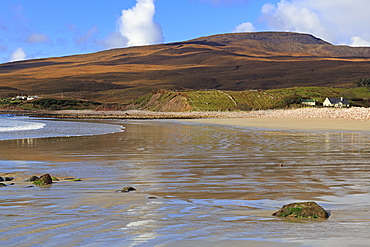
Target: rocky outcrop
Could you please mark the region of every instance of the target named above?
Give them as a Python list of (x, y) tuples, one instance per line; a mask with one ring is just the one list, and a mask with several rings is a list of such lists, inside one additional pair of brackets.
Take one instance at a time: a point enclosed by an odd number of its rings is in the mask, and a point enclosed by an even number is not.
[(39, 186), (43, 186), (47, 185), (52, 184), (53, 180), (52, 182), (52, 176), (51, 178), (50, 174), (45, 174), (43, 175), (36, 180), (32, 182), (34, 183), (34, 184)]
[(319, 205), (315, 202), (301, 202), (297, 203), (293, 203), (285, 205), (279, 210), (277, 212), (273, 213), (273, 216), (281, 217), (300, 218), (329, 218), (329, 213), (326, 211)]

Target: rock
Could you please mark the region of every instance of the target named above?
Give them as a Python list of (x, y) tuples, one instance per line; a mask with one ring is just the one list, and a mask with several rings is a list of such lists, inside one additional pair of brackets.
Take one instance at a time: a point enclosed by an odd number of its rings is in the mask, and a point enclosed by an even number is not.
[(12, 177), (4, 177), (4, 181), (11, 181), (15, 178)]
[(33, 182), (36, 185), (42, 186), (52, 184), (52, 179), (50, 175), (49, 174), (45, 174), (43, 175), (39, 178)]
[(26, 182), (33, 182), (39, 179), (37, 176), (32, 176), (32, 177), (26, 180)]
[(0, 183), (0, 187), (3, 187), (8, 186), (6, 184), (2, 183)]
[(125, 192), (126, 193), (132, 191), (136, 191), (136, 189), (132, 187), (125, 187), (121, 190), (117, 190), (116, 192)]
[(63, 180), (70, 181), (83, 181), (81, 179), (75, 178), (66, 178)]
[(0, 178), (0, 182), (1, 182), (5, 181), (1, 176)]
[(147, 199), (157, 199), (157, 197), (153, 196), (147, 196)]
[(315, 202), (301, 202), (297, 203), (293, 203), (285, 205), (279, 210), (271, 215), (275, 216), (280, 217), (303, 218), (329, 218), (329, 213), (327, 212), (320, 206)]

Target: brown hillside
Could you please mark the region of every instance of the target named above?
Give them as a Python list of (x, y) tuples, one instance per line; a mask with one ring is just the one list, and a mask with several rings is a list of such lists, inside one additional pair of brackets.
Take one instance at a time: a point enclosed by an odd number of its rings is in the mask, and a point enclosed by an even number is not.
[(0, 96), (11, 95), (21, 92), (33, 94), (45, 94), (64, 95), (110, 102), (123, 102), (137, 97), (154, 89), (212, 89), (229, 90), (268, 89), (298, 86), (350, 86), (361, 77), (368, 78), (370, 70), (370, 48), (355, 48), (344, 46), (334, 46), (324, 41), (307, 34), (276, 32), (262, 32), (260, 33), (248, 33), (226, 34), (200, 38), (183, 42), (108, 50), (91, 54), (32, 60), (2, 64), (0, 66)]

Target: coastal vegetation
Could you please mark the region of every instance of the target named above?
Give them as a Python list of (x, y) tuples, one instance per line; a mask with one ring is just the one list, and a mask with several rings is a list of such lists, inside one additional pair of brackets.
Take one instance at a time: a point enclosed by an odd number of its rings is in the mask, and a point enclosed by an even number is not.
[(91, 109), (95, 108), (102, 104), (94, 101), (90, 101), (71, 99), (62, 99), (48, 98), (44, 98), (33, 100), (23, 100), (7, 98), (0, 98), (0, 108), (10, 108), (15, 107), (19, 110), (65, 110), (80, 109), (78, 110), (87, 109)]
[(229, 91), (230, 90), (187, 90), (181, 91), (159, 90), (155, 90), (143, 96), (141, 96), (125, 104), (115, 103), (101, 103), (94, 101), (81, 100), (79, 99), (41, 98), (29, 101), (25, 100), (16, 100), (8, 98), (4, 98), (0, 99), (0, 108), (5, 109), (28, 110), (81, 110), (85, 109), (102, 110), (139, 110), (162, 111), (173, 111), (177, 112), (190, 111), (247, 111), (254, 110), (275, 109), (296, 108), (303, 107), (302, 103), (302, 99), (313, 99), (319, 108), (327, 97), (341, 97), (346, 98), (350, 102), (352, 106), (366, 107), (370, 107), (370, 91), (368, 87), (345, 88), (323, 87), (294, 87), (292, 88), (261, 90)]
[[(350, 88), (312, 87), (295, 87), (293, 88), (262, 90), (231, 91), (211, 90), (170, 91), (158, 90), (137, 99), (130, 104), (129, 109), (135, 109), (161, 111), (164, 104), (168, 110), (175, 111), (185, 111), (190, 109), (194, 111), (221, 111), (240, 110), (244, 111), (270, 109), (295, 108), (304, 106), (301, 103), (302, 99), (314, 99), (320, 107), (327, 97), (343, 97), (349, 100), (352, 106), (370, 107), (370, 93), (369, 89), (364, 87), (358, 88)], [(179, 104), (173, 104), (171, 109), (169, 101), (176, 102), (180, 101), (184, 103), (180, 107)]]

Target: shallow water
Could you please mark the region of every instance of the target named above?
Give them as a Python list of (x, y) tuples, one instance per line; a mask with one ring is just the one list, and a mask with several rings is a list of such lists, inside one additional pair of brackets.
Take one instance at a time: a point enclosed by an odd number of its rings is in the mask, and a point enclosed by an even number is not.
[[(166, 121), (115, 121), (110, 123), (126, 126), (125, 131), (106, 135), (12, 140), (0, 141), (0, 164), (2, 173), (20, 173), (15, 176), (24, 177), (49, 173), (55, 176), (82, 178), (80, 182), (60, 181), (47, 188), (31, 187), (21, 179), (14, 181), (15, 185), (0, 188), (0, 217), (0, 243), (5, 246), (100, 246), (104, 245), (115, 246), (204, 246), (255, 246), (259, 243), (249, 241), (263, 241), (261, 246), (293, 245), (298, 246), (365, 246), (370, 244), (368, 232), (370, 225), (370, 147), (370, 133), (272, 131), (229, 127), (183, 124)], [(329, 220), (293, 220), (274, 218), (271, 214), (285, 204), (298, 201), (316, 201), (331, 213)], [(124, 186), (133, 186), (139, 191), (127, 193), (115, 193)], [(153, 195), (158, 199), (148, 199)]]

